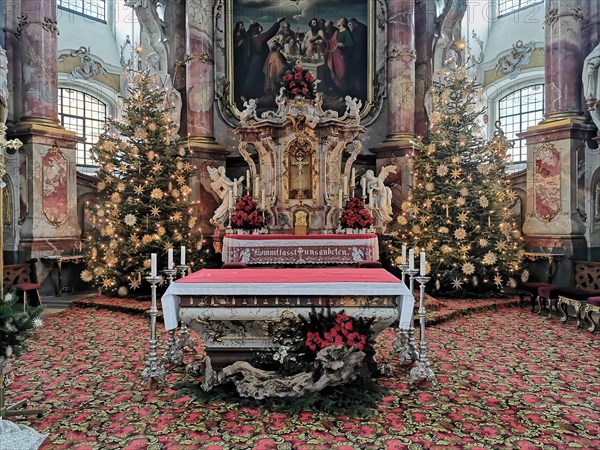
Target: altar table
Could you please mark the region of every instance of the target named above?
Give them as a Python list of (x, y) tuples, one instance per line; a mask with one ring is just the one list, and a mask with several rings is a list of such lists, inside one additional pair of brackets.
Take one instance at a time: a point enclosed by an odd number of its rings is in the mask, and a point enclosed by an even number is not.
[(288, 235), (227, 235), (223, 237), (222, 256), (224, 262), (242, 262), (250, 265), (259, 264), (352, 264), (362, 261), (375, 260), (379, 259), (378, 239), (376, 234), (350, 235), (342, 235), (330, 234), (328, 235), (308, 235), (304, 236)]
[(375, 336), (398, 318), (400, 312), (400, 327), (407, 330), (413, 319), (414, 299), (405, 284), (384, 269), (370, 268), (294, 268), (286, 269), (246, 268), (242, 269), (203, 269), (178, 280), (170, 285), (162, 297), (162, 304), (165, 328), (171, 330), (177, 328), (179, 319), (200, 332), (206, 343), (207, 351), (213, 362), (243, 360), (245, 355), (274, 347), (270, 334), (274, 327), (280, 326), (284, 319), (302, 314), (305, 318), (314, 306), (317, 310), (330, 308), (332, 312), (343, 312), (354, 317), (377, 317), (373, 329)]

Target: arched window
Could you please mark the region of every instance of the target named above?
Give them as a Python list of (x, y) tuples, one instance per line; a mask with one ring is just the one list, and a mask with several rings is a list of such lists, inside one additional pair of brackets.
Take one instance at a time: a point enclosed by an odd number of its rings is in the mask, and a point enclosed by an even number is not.
[(532, 5), (537, 4), (543, 3), (544, 0), (498, 0), (497, 3), (498, 8), (497, 11), (497, 15), (498, 17), (510, 14), (517, 11), (528, 7)]
[(516, 90), (501, 98), (498, 102), (498, 118), (507, 139), (513, 142), (514, 147), (509, 150), (510, 162), (509, 171), (516, 171), (526, 168), (527, 156), (527, 148), (525, 140), (519, 138), (516, 134), (526, 131), (528, 127), (538, 124), (543, 118), (544, 96), (544, 84), (535, 84)]
[(92, 175), (96, 173), (98, 164), (91, 154), (91, 147), (96, 143), (103, 132), (107, 114), (107, 105), (94, 96), (74, 89), (66, 88), (59, 88), (58, 99), (59, 118), (60, 124), (68, 130), (75, 132), (79, 136), (86, 140), (77, 144), (77, 168), (80, 172)]
[(87, 17), (101, 21), (106, 21), (106, 0), (57, 0), (57, 6), (61, 9), (86, 17)]

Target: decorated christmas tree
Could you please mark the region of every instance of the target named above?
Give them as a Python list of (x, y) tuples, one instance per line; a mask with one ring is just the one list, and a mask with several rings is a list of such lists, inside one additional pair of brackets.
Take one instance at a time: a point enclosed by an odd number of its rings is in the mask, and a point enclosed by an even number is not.
[(97, 176), (100, 200), (92, 218), (98, 233), (87, 238), (86, 255), (87, 269), (81, 273), (84, 281), (93, 281), (105, 292), (125, 296), (136, 290), (150, 286), (143, 279), (150, 274), (150, 253), (158, 253), (159, 269), (167, 268), (168, 249), (173, 248), (176, 256), (184, 245), (189, 253), (186, 261), (189, 266), (200, 263), (198, 252), (201, 246), (202, 236), (191, 206), (189, 180), (194, 169), (188, 152), (177, 135), (178, 126), (172, 119), (173, 105), (164, 89), (157, 84), (155, 77), (143, 72), (135, 75), (128, 89), (129, 94), (124, 100), (123, 120), (110, 120), (106, 131), (93, 149), (100, 165)]
[(490, 142), (482, 137), (481, 128), (483, 109), (477, 107), (477, 85), (468, 75), (465, 66), (452, 70), (446, 69), (442, 76), (442, 82), (435, 85), (432, 94), (431, 128), (428, 142), (417, 141), (413, 159), (413, 185), (397, 219), (400, 229), (392, 241), (392, 252), (396, 257), (402, 243), (427, 253), (432, 292), (462, 296), (471, 293), (487, 293), (500, 290), (506, 286), (515, 287), (522, 240), (519, 230), (511, 219), (508, 204), (516, 198), (508, 183), (505, 170), (506, 152), (509, 144), (499, 130)]

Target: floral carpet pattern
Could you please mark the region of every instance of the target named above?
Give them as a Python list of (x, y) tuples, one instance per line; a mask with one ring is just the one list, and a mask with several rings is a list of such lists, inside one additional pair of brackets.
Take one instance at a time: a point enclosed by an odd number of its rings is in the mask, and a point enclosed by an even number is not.
[[(392, 364), (392, 376), (378, 379), (390, 392), (367, 417), (355, 418), (306, 412), (293, 416), (256, 405), (252, 408), (218, 399), (204, 404), (175, 390), (174, 383), (191, 380), (180, 367), (169, 371), (167, 385), (142, 385), (140, 375), (147, 357), (149, 333), (148, 318), (142, 315), (104, 309), (72, 308), (45, 318), (46, 324), (26, 355), (17, 361), (17, 375), (7, 394), (13, 400), (27, 398), (47, 411), (42, 418), (29, 417), (13, 419), (49, 436), (41, 448), (47, 449), (469, 449), (524, 448), (564, 449), (574, 447), (589, 449), (600, 448), (600, 336), (518, 308), (486, 309), (427, 328), (430, 361), (439, 381), (438, 388), (422, 384), (411, 388), (408, 384), (408, 367), (398, 367), (391, 347), (396, 333), (392, 328), (381, 334), (377, 341), (378, 360)], [(165, 333), (161, 333), (160, 352), (164, 351)]]

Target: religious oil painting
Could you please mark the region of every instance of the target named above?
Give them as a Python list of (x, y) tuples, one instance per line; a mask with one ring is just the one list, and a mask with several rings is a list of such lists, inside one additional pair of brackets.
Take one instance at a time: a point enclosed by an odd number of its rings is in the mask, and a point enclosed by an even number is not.
[(558, 214), (561, 209), (560, 176), (561, 167), (560, 160), (560, 153), (552, 144), (544, 143), (540, 149), (536, 152), (535, 157), (534, 190), (535, 188), (535, 213), (538, 218), (544, 221), (550, 221)]
[(256, 99), (258, 112), (276, 109), (276, 98), (282, 86), (282, 78), (299, 66), (308, 71), (318, 80), (316, 90), (322, 98), (324, 110), (330, 109), (342, 114), (346, 108), (344, 98), (348, 95), (361, 101), (363, 114), (372, 102), (373, 85), (374, 0), (229, 0), (230, 13), (226, 34), (228, 38), (228, 72), (231, 100), (239, 112), (244, 109), (244, 103), (251, 99)]

